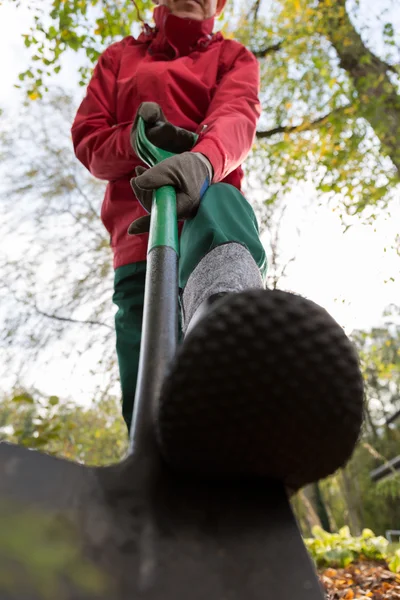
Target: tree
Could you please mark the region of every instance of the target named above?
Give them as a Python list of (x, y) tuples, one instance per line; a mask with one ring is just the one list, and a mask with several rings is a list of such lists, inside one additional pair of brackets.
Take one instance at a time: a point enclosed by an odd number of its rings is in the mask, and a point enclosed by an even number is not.
[[(256, 171), (262, 165), (260, 176), (267, 186), (270, 200), (281, 196), (300, 181), (311, 178), (321, 193), (338, 200), (345, 212), (361, 212), (369, 206), (368, 216), (374, 215), (375, 206), (389, 201), (399, 180), (400, 160), (398, 142), (400, 131), (399, 68), (395, 51), (397, 42), (393, 24), (386, 19), (373, 33), (379, 33), (383, 48), (381, 57), (369, 45), (369, 40), (363, 31), (359, 0), (352, 12), (347, 0), (272, 0), (268, 3), (256, 0), (249, 9), (247, 2), (229, 3), (223, 24), (225, 31), (245, 43), (260, 60), (262, 79), (261, 96), (264, 112), (259, 128), (257, 149), (250, 163)], [(50, 0), (44, 9), (41, 0), (32, 1), (34, 20), (32, 30), (25, 36), (25, 43), (32, 51), (32, 62), (27, 71), (20, 75), (31, 98), (36, 98), (44, 92), (53, 73), (61, 68), (63, 55), (68, 49), (80, 53), (79, 81), (85, 86), (93, 62), (109, 43), (130, 34), (134, 25), (138, 31), (139, 15), (130, 0), (120, 0), (110, 4), (104, 0)], [(149, 17), (150, 1), (137, 0), (136, 4), (144, 19)], [(382, 10), (383, 18), (393, 0), (386, 0)]]
[[(392, 415), (400, 409), (400, 328), (399, 321), (400, 311), (398, 307), (390, 306), (385, 313), (385, 324), (380, 327), (375, 327), (368, 331), (353, 331), (353, 338), (358, 348), (365, 379), (367, 398), (367, 419), (366, 426), (368, 434), (378, 443), (382, 432), (390, 436), (393, 426), (390, 422)], [(396, 434), (395, 439), (399, 441)]]
[[(356, 30), (346, 9), (346, 0), (335, 1), (335, 10), (332, 11), (332, 0), (320, 0), (321, 16), (319, 29), (329, 40), (336, 51), (339, 61), (340, 67), (346, 71), (353, 85), (359, 114), (370, 123), (381, 143), (382, 152), (390, 157), (396, 169), (400, 174), (400, 149), (398, 143), (400, 132), (400, 97), (398, 93), (398, 87), (390, 77), (391, 72), (399, 76), (400, 70), (377, 56), (365, 45), (360, 34)], [(394, 37), (393, 26), (389, 23), (385, 23), (385, 34), (391, 41)]]
[[(258, 17), (256, 22), (245, 22), (237, 34), (246, 44), (254, 48), (260, 59), (263, 78), (262, 98), (265, 111), (258, 135), (260, 142), (260, 158), (268, 172), (267, 183), (274, 186), (277, 194), (295, 188), (297, 181), (311, 178), (319, 191), (339, 199), (344, 210), (351, 213), (362, 212), (368, 205), (370, 214), (374, 214), (373, 206), (381, 200), (390, 198), (390, 189), (399, 182), (397, 150), (392, 138), (393, 120), (383, 119), (375, 131), (376, 122), (373, 117), (383, 104), (390, 106), (391, 114), (399, 115), (399, 99), (396, 83), (390, 83), (390, 76), (399, 68), (376, 57), (363, 41), (353, 22), (357, 22), (357, 13), (352, 20), (344, 2), (314, 2), (307, 0), (283, 0), (275, 5), (275, 13), (267, 18)], [(374, 76), (376, 64), (388, 74), (388, 83), (384, 85)], [(344, 60), (344, 48), (353, 50), (357, 42), (358, 50), (351, 62)], [(386, 23), (385, 33), (388, 47), (394, 42), (390, 23)], [(361, 77), (355, 78), (356, 73), (364, 73), (366, 81)], [(367, 92), (369, 99), (367, 111), (365, 99)], [(386, 88), (390, 84), (390, 99)]]
[(111, 373), (110, 383), (116, 379), (112, 298), (112, 256), (107, 236), (100, 219), (100, 208), (104, 192), (104, 183), (94, 180), (73, 156), (69, 132), (75, 106), (71, 98), (56, 90), (41, 103), (28, 103), (18, 120), (13, 119), (5, 130), (1, 146), (4, 155), (1, 167), (3, 192), (2, 196), (0, 229), (4, 251), (0, 261), (0, 299), (4, 308), (0, 338), (3, 354), (2, 368), (9, 370), (11, 360), (21, 380), (30, 361), (38, 358), (38, 352), (49, 351), (64, 342), (63, 352), (70, 356), (72, 347), (76, 361), (81, 360), (89, 348), (94, 359), (93, 370)]

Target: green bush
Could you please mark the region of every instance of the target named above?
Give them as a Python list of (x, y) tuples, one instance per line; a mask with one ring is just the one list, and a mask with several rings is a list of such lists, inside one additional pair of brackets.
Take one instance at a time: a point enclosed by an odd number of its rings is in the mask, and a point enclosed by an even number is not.
[(396, 573), (400, 572), (400, 549), (391, 554), (388, 547), (389, 543), (383, 536), (377, 536), (369, 529), (364, 529), (361, 536), (355, 537), (352, 536), (347, 526), (340, 529), (338, 533), (329, 533), (325, 531), (320, 527), (316, 526), (312, 531), (314, 537), (305, 539), (305, 544), (318, 567), (347, 567), (350, 563), (360, 560), (383, 560), (387, 562), (390, 570)]

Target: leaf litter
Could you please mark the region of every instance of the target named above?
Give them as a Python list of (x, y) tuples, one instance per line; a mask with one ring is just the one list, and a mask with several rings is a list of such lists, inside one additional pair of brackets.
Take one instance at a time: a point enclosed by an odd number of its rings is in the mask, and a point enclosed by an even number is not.
[(360, 562), (352, 564), (345, 568), (329, 568), (319, 570), (320, 580), (326, 592), (326, 600), (364, 600), (368, 598), (371, 600), (400, 600), (400, 573), (392, 573), (384, 562)]

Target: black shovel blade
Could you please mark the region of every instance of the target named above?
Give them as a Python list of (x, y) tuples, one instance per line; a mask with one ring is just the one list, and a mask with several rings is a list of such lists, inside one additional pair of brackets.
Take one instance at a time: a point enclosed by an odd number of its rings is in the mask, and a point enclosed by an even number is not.
[(246, 481), (220, 483), (183, 479), (169, 472), (160, 462), (155, 469), (133, 455), (119, 465), (103, 468), (90, 468), (7, 444), (0, 444), (0, 600), (87, 600), (94, 598), (113, 600), (321, 600), (323, 596), (314, 568), (306, 552), (283, 486), (279, 483)]

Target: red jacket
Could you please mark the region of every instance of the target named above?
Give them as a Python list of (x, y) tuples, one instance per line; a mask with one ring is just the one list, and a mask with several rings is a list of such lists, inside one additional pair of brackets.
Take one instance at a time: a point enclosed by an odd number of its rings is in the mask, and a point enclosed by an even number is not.
[(101, 218), (111, 237), (111, 244), (114, 254), (114, 268), (146, 259), (148, 235), (128, 237), (127, 228), (131, 222), (145, 213), (133, 194), (130, 184), (136, 166), (141, 163), (130, 146), (130, 133), (135, 113), (143, 101), (154, 101), (160, 104), (167, 119), (176, 125), (201, 134), (194, 151), (203, 153), (210, 161), (214, 170), (214, 182), (224, 181), (240, 189), (243, 172), (240, 166), (246, 157), (253, 143), (260, 107), (258, 99), (259, 83), (259, 72), (257, 60), (244, 46), (232, 40), (225, 40), (220, 33), (213, 34), (214, 18), (202, 21), (184, 20), (171, 14), (164, 5), (154, 9), (156, 28), (147, 27), (137, 40), (130, 36), (110, 46), (100, 58), (72, 128), (72, 136), (76, 155), (94, 176), (109, 181), (102, 207)]

